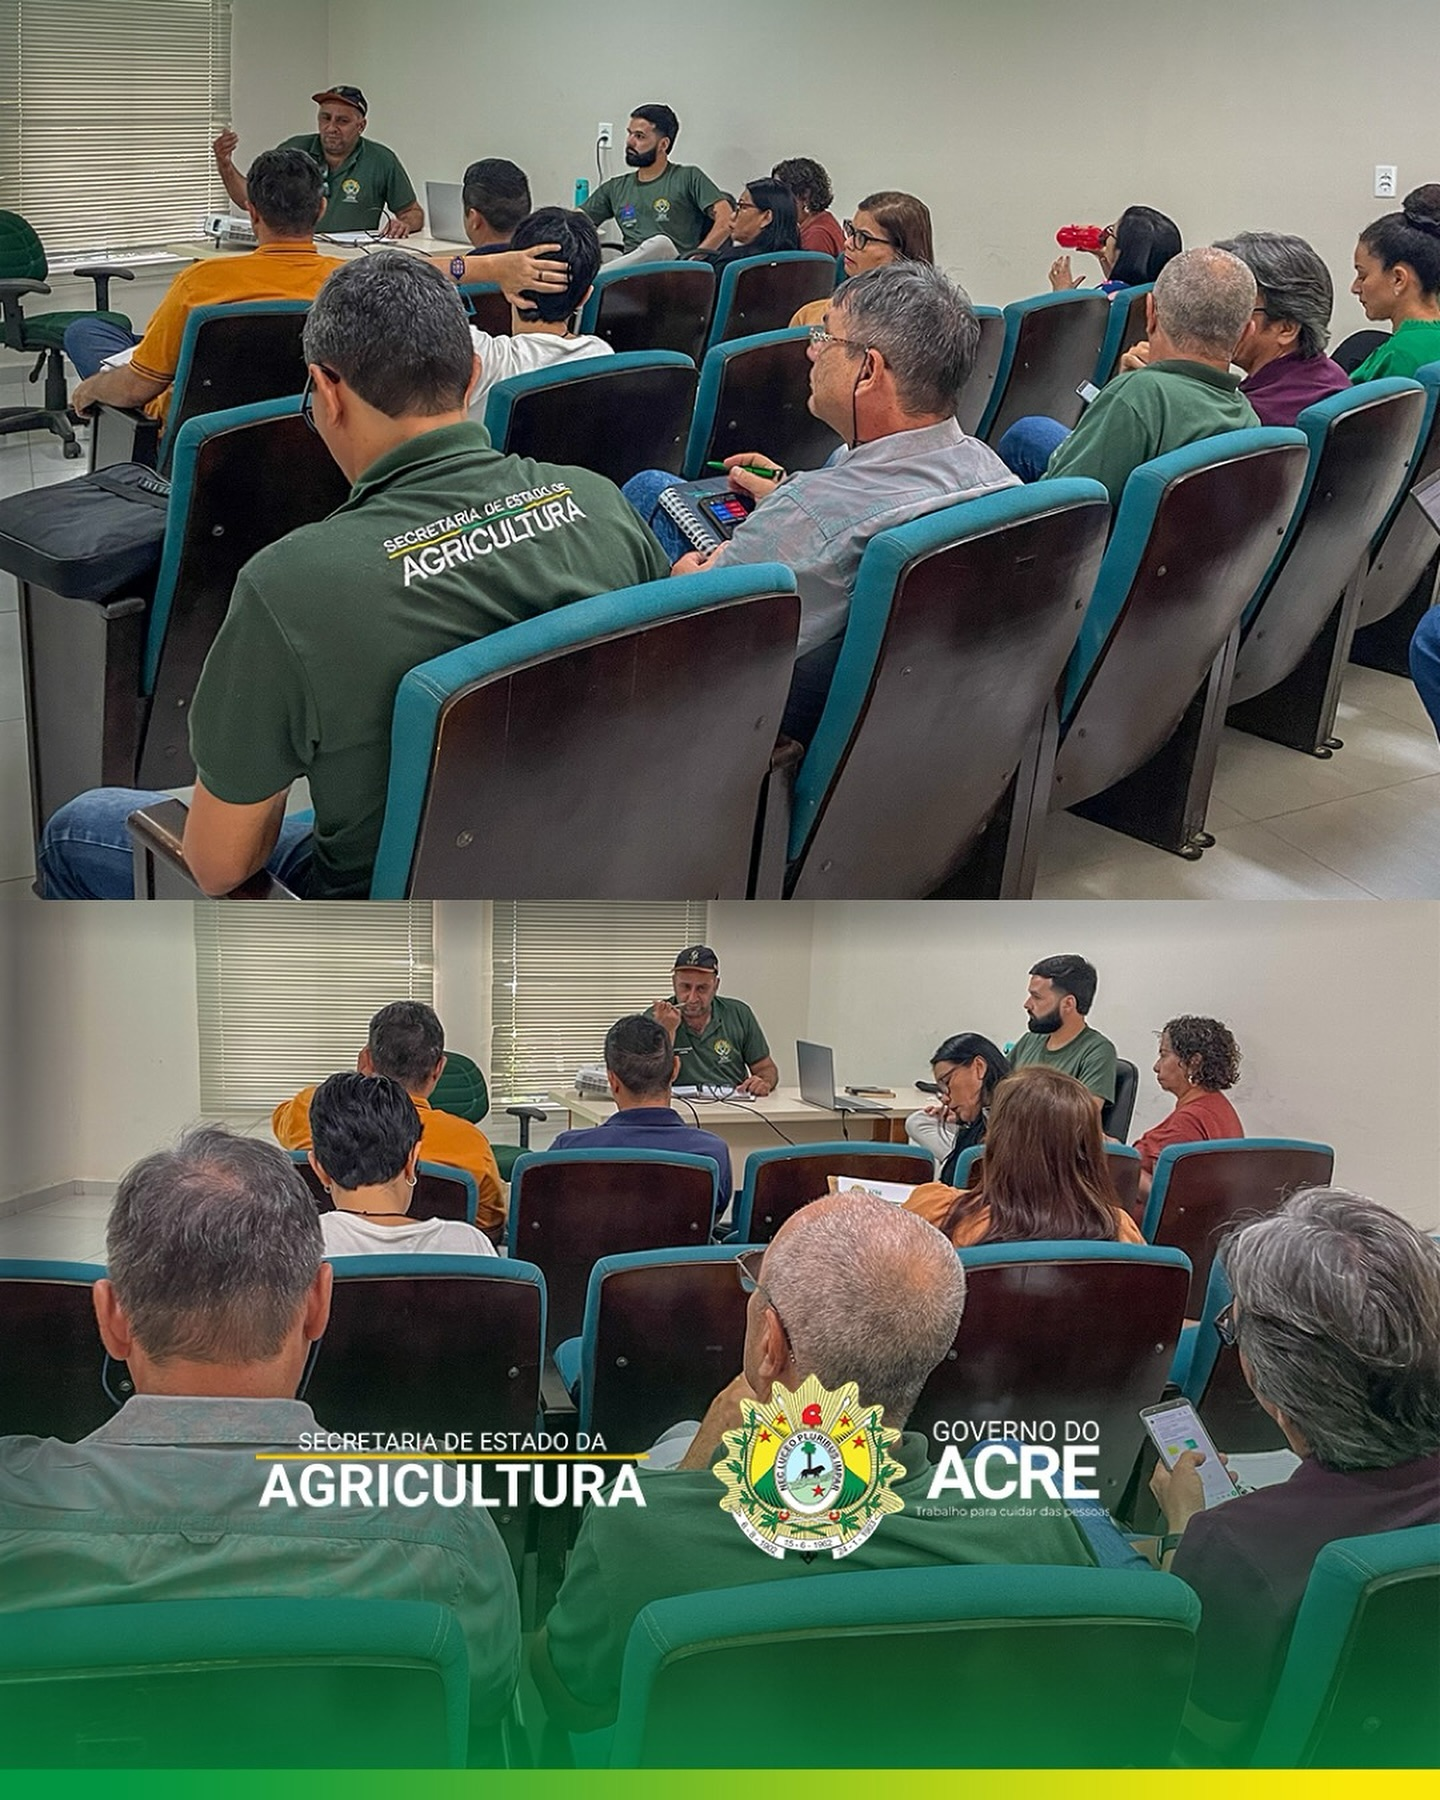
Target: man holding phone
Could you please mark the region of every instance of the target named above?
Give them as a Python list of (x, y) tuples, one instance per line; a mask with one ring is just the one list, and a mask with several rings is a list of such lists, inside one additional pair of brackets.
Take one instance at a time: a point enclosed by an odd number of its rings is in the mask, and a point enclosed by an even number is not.
[(673, 995), (652, 1005), (651, 1013), (670, 1037), (679, 1060), (678, 1083), (683, 1086), (733, 1087), (737, 1093), (763, 1097), (775, 1089), (780, 1075), (753, 1011), (743, 1002), (718, 995), (719, 977), (718, 958), (711, 947), (693, 944), (677, 956), (672, 978)]

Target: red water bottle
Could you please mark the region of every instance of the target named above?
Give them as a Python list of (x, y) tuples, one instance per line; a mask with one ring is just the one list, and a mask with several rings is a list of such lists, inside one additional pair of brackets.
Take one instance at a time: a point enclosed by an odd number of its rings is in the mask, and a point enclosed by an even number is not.
[(1064, 248), (1096, 253), (1106, 240), (1107, 233), (1103, 226), (1072, 224), (1061, 228), (1056, 234), (1056, 242)]

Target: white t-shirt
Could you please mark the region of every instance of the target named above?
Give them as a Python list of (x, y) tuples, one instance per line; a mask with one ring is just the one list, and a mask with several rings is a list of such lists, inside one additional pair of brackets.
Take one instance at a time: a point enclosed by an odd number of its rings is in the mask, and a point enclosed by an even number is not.
[(513, 336), (496, 336), (482, 332), (471, 326), (472, 341), (481, 365), (480, 375), (470, 402), (470, 411), (483, 419), (488, 391), (493, 384), (512, 376), (596, 356), (613, 354), (612, 345), (593, 334), (562, 337), (544, 333), (526, 333)]
[(415, 1220), (400, 1224), (388, 1224), (337, 1209), (320, 1215), (326, 1256), (369, 1254), (430, 1254), (493, 1256), (498, 1253), (488, 1237), (474, 1227), (462, 1221), (438, 1219)]

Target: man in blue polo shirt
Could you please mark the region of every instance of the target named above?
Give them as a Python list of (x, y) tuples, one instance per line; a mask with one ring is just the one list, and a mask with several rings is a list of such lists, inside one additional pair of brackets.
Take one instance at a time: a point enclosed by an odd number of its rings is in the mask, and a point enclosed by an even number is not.
[(708, 1156), (718, 1164), (721, 1208), (727, 1204), (733, 1190), (729, 1154), (725, 1142), (713, 1133), (686, 1124), (671, 1104), (671, 1088), (680, 1063), (665, 1029), (652, 1016), (641, 1014), (623, 1017), (610, 1028), (605, 1038), (604, 1059), (609, 1086), (618, 1111), (600, 1126), (562, 1132), (553, 1142), (551, 1149), (639, 1149)]

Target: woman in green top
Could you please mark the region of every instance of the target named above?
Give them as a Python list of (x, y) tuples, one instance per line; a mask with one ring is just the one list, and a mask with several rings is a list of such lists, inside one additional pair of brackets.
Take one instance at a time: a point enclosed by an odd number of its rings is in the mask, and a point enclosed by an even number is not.
[(1392, 335), (1351, 372), (1351, 382), (1358, 383), (1384, 376), (1410, 376), (1423, 365), (1440, 360), (1440, 184), (1430, 184), (1413, 190), (1403, 201), (1401, 211), (1383, 216), (1361, 234), (1354, 255), (1356, 278), (1351, 288), (1370, 320), (1392, 323)]

